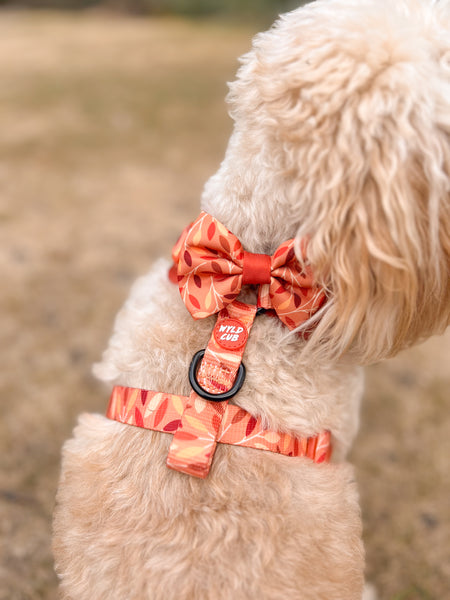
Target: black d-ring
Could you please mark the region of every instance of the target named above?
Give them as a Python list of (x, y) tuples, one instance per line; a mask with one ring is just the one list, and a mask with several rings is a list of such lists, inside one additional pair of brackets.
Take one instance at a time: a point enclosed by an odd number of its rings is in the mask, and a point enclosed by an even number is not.
[(232, 388), (226, 392), (214, 394), (208, 392), (201, 387), (197, 380), (197, 370), (199, 363), (205, 354), (205, 350), (203, 348), (194, 355), (189, 368), (189, 378), (190, 384), (193, 389), (198, 395), (207, 400), (218, 402), (228, 400), (238, 393), (244, 382), (246, 374), (245, 366), (241, 362), (240, 364), (235, 381)]

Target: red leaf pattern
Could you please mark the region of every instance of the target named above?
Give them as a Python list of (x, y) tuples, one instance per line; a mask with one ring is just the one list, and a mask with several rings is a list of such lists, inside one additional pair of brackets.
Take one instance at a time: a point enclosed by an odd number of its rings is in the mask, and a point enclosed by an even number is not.
[(148, 391), (146, 390), (141, 390), (140, 394), (142, 406), (143, 404), (144, 406), (147, 399)]
[(255, 417), (251, 416), (249, 420), (248, 421), (246, 429), (246, 437), (248, 437), (254, 430), (257, 424), (257, 421)]
[(220, 243), (224, 250), (228, 253), (232, 252), (231, 251), (230, 245), (228, 241), (224, 236), (220, 235), (219, 234), (219, 239)]
[(165, 398), (157, 410), (155, 415), (154, 418), (154, 426), (157, 427), (162, 420), (164, 416), (168, 406), (169, 401), (168, 398)]
[(189, 299), (192, 304), (195, 308), (200, 309), (200, 304), (196, 297), (194, 295), (190, 294), (189, 295)]
[(216, 228), (214, 221), (213, 223), (212, 221), (207, 230), (207, 237), (209, 241), (211, 241), (214, 235)]
[(179, 420), (175, 420), (171, 421), (164, 426), (163, 429), (164, 432), (171, 432), (175, 431), (180, 427), (181, 423), (181, 419), (177, 419)]
[(248, 413), (243, 409), (239, 409), (232, 419), (232, 424), (235, 424), (239, 422), (245, 418)]
[(136, 425), (140, 427), (143, 427), (143, 423), (144, 423), (142, 415), (140, 411), (136, 405), (135, 409), (135, 413), (134, 416)]
[(294, 320), (289, 317), (286, 316), (285, 319), (286, 323), (290, 329), (294, 329), (296, 326), (296, 324)]
[(295, 257), (295, 252), (293, 247), (291, 247), (288, 252), (285, 260), (286, 264), (287, 264), (297, 257)]

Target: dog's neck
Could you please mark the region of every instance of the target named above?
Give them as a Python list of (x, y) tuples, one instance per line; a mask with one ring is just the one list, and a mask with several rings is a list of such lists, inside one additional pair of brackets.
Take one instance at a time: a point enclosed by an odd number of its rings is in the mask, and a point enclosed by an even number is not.
[(264, 159), (264, 151), (249, 144), (246, 137), (236, 130), (230, 138), (225, 158), (216, 174), (206, 183), (202, 198), (202, 209), (215, 217), (238, 236), (248, 251), (270, 254), (285, 240), (295, 237), (298, 229), (298, 224), (289, 209), (292, 204), (287, 196), (286, 173), (276, 169)]

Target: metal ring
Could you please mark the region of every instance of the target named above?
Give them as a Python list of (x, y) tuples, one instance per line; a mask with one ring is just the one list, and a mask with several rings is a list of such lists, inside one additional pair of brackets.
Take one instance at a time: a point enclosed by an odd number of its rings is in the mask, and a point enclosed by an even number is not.
[(198, 395), (207, 400), (218, 402), (228, 400), (239, 392), (244, 382), (246, 374), (246, 370), (244, 364), (240, 363), (236, 378), (232, 388), (226, 392), (218, 394), (213, 394), (205, 390), (200, 385), (197, 380), (197, 368), (205, 353), (205, 349), (202, 349), (194, 355), (189, 368), (189, 378), (190, 384), (193, 389)]

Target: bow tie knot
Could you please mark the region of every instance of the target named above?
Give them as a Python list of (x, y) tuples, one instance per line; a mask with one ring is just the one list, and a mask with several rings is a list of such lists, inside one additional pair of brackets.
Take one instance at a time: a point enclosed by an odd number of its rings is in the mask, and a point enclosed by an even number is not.
[(296, 258), (294, 248), (294, 239), (281, 244), (273, 256), (248, 252), (244, 250), (238, 238), (221, 223), (207, 213), (202, 212), (196, 220), (186, 228), (174, 248), (172, 254), (181, 296), (187, 308), (195, 319), (203, 318), (218, 312), (238, 296), (243, 285), (259, 285), (258, 298), (258, 306), (274, 310), (281, 321), (292, 330), (308, 319), (315, 313), (325, 300), (325, 293), (313, 281), (312, 273), (309, 267), (302, 268)]
[(242, 284), (256, 284), (254, 285), (270, 284), (271, 280), (272, 263), (270, 255), (252, 253), (244, 251), (242, 278)]

